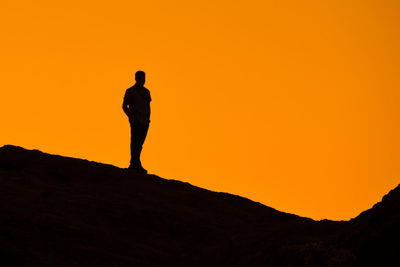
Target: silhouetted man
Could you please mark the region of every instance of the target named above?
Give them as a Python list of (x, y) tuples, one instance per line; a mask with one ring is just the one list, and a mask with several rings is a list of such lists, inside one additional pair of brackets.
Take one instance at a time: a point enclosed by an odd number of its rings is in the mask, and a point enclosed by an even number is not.
[(140, 160), (140, 156), (143, 144), (147, 135), (150, 121), (150, 104), (151, 98), (150, 91), (144, 87), (145, 81), (145, 73), (142, 71), (136, 71), (135, 76), (136, 84), (126, 90), (123, 103), (123, 109), (126, 115), (128, 116), (131, 128), (131, 159), (129, 169), (133, 169), (142, 173), (147, 173), (147, 170), (143, 168)]

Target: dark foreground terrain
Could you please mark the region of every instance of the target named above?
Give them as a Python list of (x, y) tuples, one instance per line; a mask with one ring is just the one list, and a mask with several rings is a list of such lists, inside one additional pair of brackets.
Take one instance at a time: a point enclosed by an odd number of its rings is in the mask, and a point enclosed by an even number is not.
[(108, 165), (77, 159), (46, 154), (36, 150), (28, 150), (13, 146), (0, 147), (0, 266), (399, 266), (400, 245), (400, 186), (393, 190), (371, 209), (364, 212), (354, 219), (346, 222), (317, 221), (278, 211), (263, 205), (235, 195), (213, 192), (178, 181), (163, 179), (154, 175), (139, 175), (132, 171)]

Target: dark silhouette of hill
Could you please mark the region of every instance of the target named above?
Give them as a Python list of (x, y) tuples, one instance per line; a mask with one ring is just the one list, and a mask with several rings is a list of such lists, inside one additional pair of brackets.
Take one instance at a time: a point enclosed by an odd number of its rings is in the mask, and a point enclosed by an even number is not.
[(0, 148), (0, 261), (3, 266), (398, 266), (396, 256), (398, 249), (400, 213), (400, 187), (393, 190), (371, 209), (362, 213), (356, 218), (347, 222), (317, 221), (281, 212), (245, 198), (225, 193), (212, 192), (180, 181), (164, 179), (154, 175), (137, 174), (133, 171), (95, 162), (47, 154), (37, 151), (8, 145)]

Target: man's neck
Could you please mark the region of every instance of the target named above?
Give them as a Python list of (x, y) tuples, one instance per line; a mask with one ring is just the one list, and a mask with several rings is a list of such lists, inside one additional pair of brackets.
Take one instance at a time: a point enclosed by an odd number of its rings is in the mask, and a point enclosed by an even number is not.
[(135, 84), (134, 86), (140, 88), (144, 88), (144, 85), (136, 83)]

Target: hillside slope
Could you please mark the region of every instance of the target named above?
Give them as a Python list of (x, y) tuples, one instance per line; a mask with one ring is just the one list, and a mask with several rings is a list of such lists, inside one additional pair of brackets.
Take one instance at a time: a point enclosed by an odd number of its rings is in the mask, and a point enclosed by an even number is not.
[[(174, 180), (167, 180), (154, 175), (142, 175), (126, 169), (79, 159), (57, 156), (13, 146), (5, 146), (0, 149), (0, 261), (15, 266), (160, 266), (249, 266), (348, 266), (361, 264), (366, 256), (364, 246), (375, 239), (361, 238), (356, 233), (365, 233), (370, 225), (365, 217), (377, 216), (378, 221), (389, 213), (384, 207), (393, 205), (393, 223), (398, 223), (399, 190), (390, 194), (398, 197), (388, 205), (384, 201), (375, 208), (349, 222), (316, 221), (281, 212), (245, 198), (225, 193), (217, 193)], [(395, 199), (391, 195), (385, 199)], [(382, 232), (386, 229), (382, 222)]]

